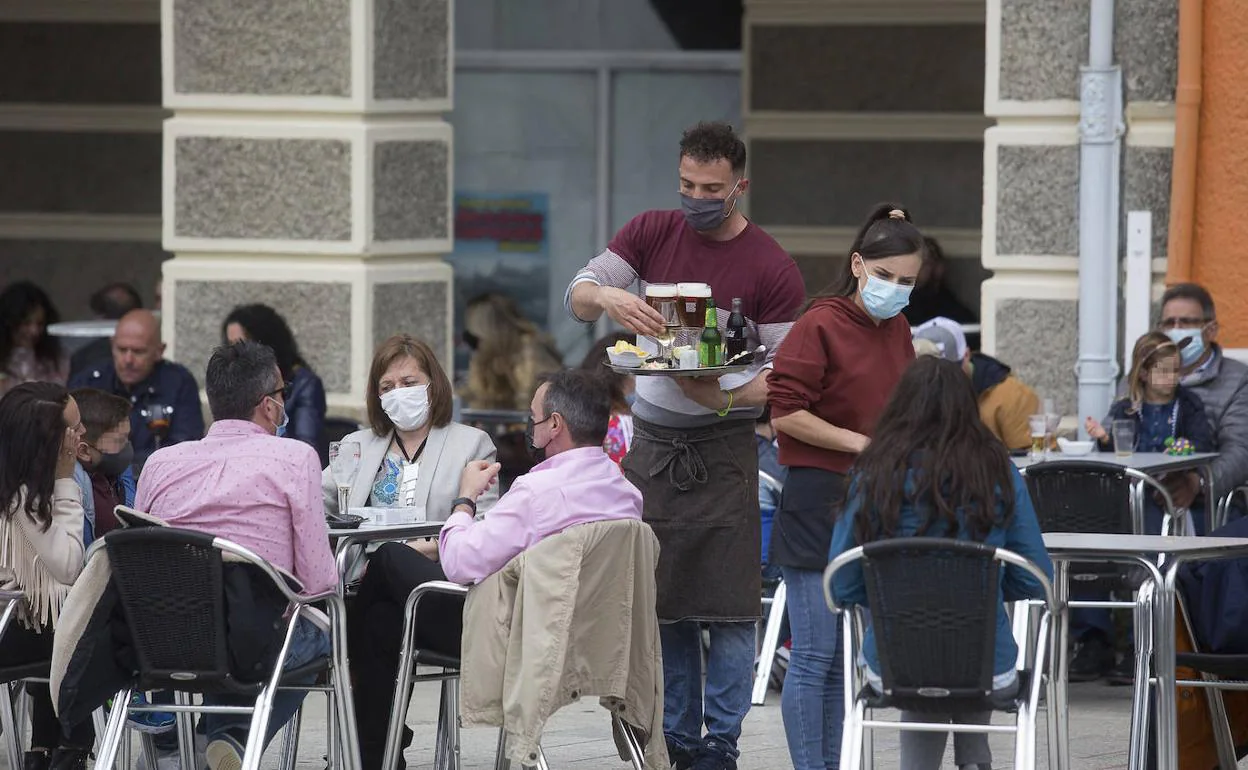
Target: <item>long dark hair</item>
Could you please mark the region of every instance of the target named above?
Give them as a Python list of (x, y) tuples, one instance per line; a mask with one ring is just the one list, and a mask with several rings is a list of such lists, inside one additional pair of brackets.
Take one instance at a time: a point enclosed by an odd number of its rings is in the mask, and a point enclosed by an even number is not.
[(0, 400), (0, 516), (14, 516), (16, 500), (24, 487), (26, 493), (24, 511), (30, 519), (45, 530), (50, 526), (57, 461), (66, 431), (64, 412), (70, 397), (68, 391), (61, 385), (40, 382), (17, 385)]
[[(920, 357), (907, 369), (877, 423), (873, 439), (854, 465), (854, 493), (864, 502), (855, 523), (855, 535), (859, 544), (897, 536), (901, 507), (908, 503), (927, 515), (917, 533), (953, 537), (959, 532), (959, 510), (970, 533), (977, 540), (983, 540), (995, 525), (1004, 525), (1012, 514), (1014, 501), (1011, 462), (1006, 447), (982, 423), (972, 382), (959, 364), (935, 357)], [(913, 471), (912, 484), (907, 490), (906, 471)], [(1004, 517), (999, 519), (996, 512), (998, 502), (1004, 507)]]
[(852, 297), (858, 290), (858, 278), (854, 276), (852, 269), (854, 255), (859, 254), (865, 263), (889, 257), (924, 253), (924, 242), (922, 234), (912, 222), (908, 210), (898, 203), (884, 202), (876, 205), (871, 211), (855, 237), (840, 275), (835, 281), (813, 297), (811, 301), (831, 297)]
[(60, 317), (46, 293), (35, 284), (25, 281), (10, 283), (0, 294), (0, 368), (7, 365), (14, 348), (13, 339), (16, 330), (36, 308), (42, 308), (45, 316), (45, 327), (34, 348), (35, 357), (39, 360), (56, 362), (60, 358), (61, 346), (58, 338), (47, 333), (46, 326), (59, 322)]
[(289, 383), (293, 380), (295, 367), (307, 367), (306, 362), (302, 358), (292, 332), (283, 317), (272, 308), (262, 303), (235, 307), (222, 324), (222, 344), (228, 344), (225, 330), (232, 323), (238, 323), (244, 330), (248, 339), (264, 344), (272, 349), (285, 382)]
[(625, 412), (629, 410), (624, 386), (630, 375), (618, 374), (602, 364), (609, 360), (606, 350), (622, 340), (632, 343), (636, 336), (625, 332), (615, 332), (595, 341), (578, 368), (589, 371), (603, 380), (609, 391), (613, 412)]

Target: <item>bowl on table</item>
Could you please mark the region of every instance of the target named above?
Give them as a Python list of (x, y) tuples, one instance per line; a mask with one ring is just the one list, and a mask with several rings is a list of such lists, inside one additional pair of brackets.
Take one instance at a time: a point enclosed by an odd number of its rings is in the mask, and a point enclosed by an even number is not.
[(1063, 455), (1074, 456), (1085, 456), (1091, 454), (1095, 449), (1095, 442), (1091, 441), (1076, 441), (1058, 437), (1057, 441), (1058, 445)]

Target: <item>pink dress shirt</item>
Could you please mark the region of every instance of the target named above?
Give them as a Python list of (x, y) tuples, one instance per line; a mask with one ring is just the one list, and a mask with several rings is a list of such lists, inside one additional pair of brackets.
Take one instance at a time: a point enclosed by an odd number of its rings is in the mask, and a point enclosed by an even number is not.
[(515, 481), (510, 489), (479, 521), (465, 511), (457, 511), (447, 520), (441, 532), (439, 547), (441, 565), (448, 580), (462, 584), (475, 584), (502, 568), (515, 556), (547, 537), (579, 524), (605, 520), (642, 518), (642, 497), (638, 489), (625, 479), (617, 464), (598, 446), (566, 451), (549, 458)]
[(158, 450), (146, 462), (138, 484), (135, 507), (167, 521), (172, 526), (190, 529), (222, 537), (245, 547), (299, 579), (308, 595), (337, 586), (337, 575), (323, 511), (320, 465), (316, 450), (301, 441), (273, 436), (254, 423), (234, 419), (215, 422), (202, 440), (184, 442)]

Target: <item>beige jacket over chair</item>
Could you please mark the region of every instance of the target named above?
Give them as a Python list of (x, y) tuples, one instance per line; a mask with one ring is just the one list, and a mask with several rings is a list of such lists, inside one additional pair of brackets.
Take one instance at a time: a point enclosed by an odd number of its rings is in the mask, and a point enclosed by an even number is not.
[(461, 677), (461, 716), (463, 726), (502, 726), (507, 734), (509, 759), (519, 764), (533, 764), (545, 723), (554, 712), (584, 695), (599, 695), (601, 705), (638, 730), (645, 745), (645, 766), (656, 769), (669, 767), (663, 735), (663, 677), (657, 618), (655, 576), (659, 545), (649, 526), (638, 520), (617, 520), (580, 524), (544, 540), (512, 559), (504, 568), (470, 590), (465, 606)]

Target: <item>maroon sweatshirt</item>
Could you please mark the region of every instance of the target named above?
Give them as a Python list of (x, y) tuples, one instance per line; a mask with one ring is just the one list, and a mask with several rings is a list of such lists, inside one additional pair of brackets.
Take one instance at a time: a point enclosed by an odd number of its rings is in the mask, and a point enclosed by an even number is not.
[[(833, 425), (871, 437), (878, 418), (906, 368), (915, 357), (909, 325), (903, 314), (878, 324), (848, 296), (817, 300), (795, 324), (774, 358), (774, 369), (769, 380), (769, 398), (772, 419), (805, 410)], [(813, 446), (779, 431), (779, 462), (787, 467), (811, 467), (847, 474), (857, 455)]]

